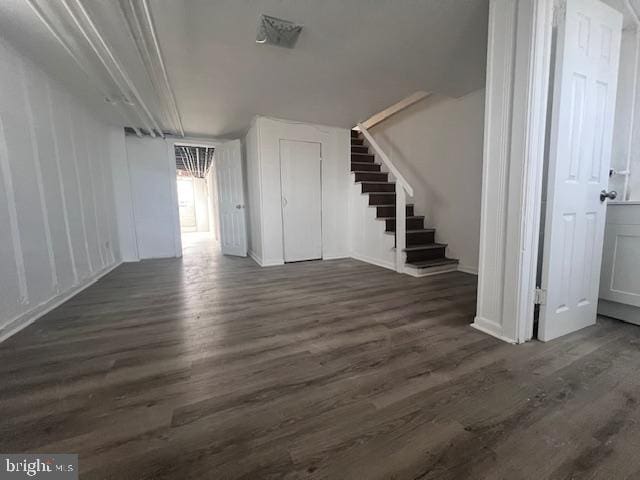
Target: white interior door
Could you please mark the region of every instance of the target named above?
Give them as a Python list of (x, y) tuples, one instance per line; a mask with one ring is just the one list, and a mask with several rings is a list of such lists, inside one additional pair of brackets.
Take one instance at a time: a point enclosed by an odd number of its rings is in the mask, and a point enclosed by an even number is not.
[(225, 143), (216, 149), (214, 159), (214, 167), (216, 171), (219, 203), (220, 231), (220, 241), (222, 253), (228, 255), (247, 256), (247, 244), (243, 179), (243, 169), (241, 155), (240, 140), (233, 140)]
[(285, 262), (290, 262), (317, 259), (322, 258), (321, 204), (321, 143), (285, 140), (280, 140), (281, 168), (282, 206), (284, 255)]
[(600, 199), (600, 192), (607, 188), (611, 152), (622, 21), (621, 14), (598, 0), (567, 0), (564, 15), (559, 19), (549, 161), (549, 177), (543, 260), (542, 287), (546, 292), (546, 299), (540, 310), (539, 338), (546, 341), (577, 330), (595, 323), (606, 209), (606, 203)]

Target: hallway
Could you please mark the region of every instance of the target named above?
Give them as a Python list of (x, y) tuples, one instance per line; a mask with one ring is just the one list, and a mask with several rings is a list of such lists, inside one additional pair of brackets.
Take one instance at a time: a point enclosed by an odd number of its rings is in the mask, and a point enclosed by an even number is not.
[(638, 433), (636, 373), (640, 364), (638, 328), (609, 320), (548, 345), (534, 342), (516, 348), (469, 328), (475, 306), (475, 276), (455, 272), (435, 277), (413, 278), (353, 260), (310, 262), (261, 269), (249, 258), (221, 257), (214, 245), (195, 237), (185, 242), (184, 258), (125, 264), (42, 319), (0, 345), (1, 451), (78, 452), (82, 478), (153, 479), (311, 478), (358, 479), (562, 478), (577, 469), (605, 479), (636, 472), (640, 462), (629, 450), (634, 442), (620, 444), (611, 456), (611, 443)]

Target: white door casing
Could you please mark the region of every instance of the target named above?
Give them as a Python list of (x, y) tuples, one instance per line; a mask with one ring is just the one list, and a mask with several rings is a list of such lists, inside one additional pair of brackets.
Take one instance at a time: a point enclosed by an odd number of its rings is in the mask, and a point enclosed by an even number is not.
[(611, 153), (622, 22), (621, 14), (598, 0), (567, 0), (559, 14), (549, 162), (548, 187), (541, 289), (546, 290), (546, 300), (540, 309), (539, 338), (546, 341), (591, 325), (595, 324), (606, 210), (606, 203), (601, 201), (600, 192), (607, 188)]
[(240, 140), (232, 140), (221, 145), (215, 150), (213, 167), (216, 171), (218, 191), (220, 226), (220, 241), (222, 253), (226, 255), (247, 256), (247, 244), (243, 172)]
[(284, 261), (289, 262), (318, 259), (322, 258), (322, 225), (321, 166), (321, 143), (280, 139), (280, 146), (283, 237)]

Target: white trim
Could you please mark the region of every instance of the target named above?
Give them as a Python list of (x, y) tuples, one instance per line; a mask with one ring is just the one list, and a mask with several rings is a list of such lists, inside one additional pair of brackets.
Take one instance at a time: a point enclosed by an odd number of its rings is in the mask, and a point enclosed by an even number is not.
[(350, 257), (356, 260), (375, 265), (384, 268), (394, 271), (396, 270), (394, 262), (385, 262), (368, 256), (355, 253), (350, 253)]
[[(269, 259), (267, 260), (263, 260), (261, 264), (262, 267), (280, 266), (285, 265), (285, 264), (284, 260), (280, 259)], [(292, 262), (295, 263), (297, 262)]]
[(352, 258), (348, 255), (334, 255), (332, 256), (323, 256), (322, 258), (323, 262), (324, 260), (328, 261), (329, 260), (335, 260)]
[(253, 250), (249, 249), (248, 248), (248, 253), (249, 257), (255, 261), (259, 266), (263, 266), (262, 260)]
[[(520, 223), (515, 226), (517, 235), (510, 236), (517, 239), (514, 255), (518, 261), (515, 282), (515, 300), (513, 317), (516, 321), (515, 338), (518, 343), (530, 340), (533, 336), (533, 326), (541, 210), (542, 188), (547, 117), (547, 109), (550, 74), (551, 44), (553, 17), (553, 0), (538, 0), (526, 5), (531, 6), (530, 35), (527, 31), (528, 37), (527, 50), (531, 52), (524, 72), (526, 84), (525, 95), (518, 95), (514, 102), (514, 117), (520, 118), (518, 107), (523, 108), (522, 115), (525, 123), (521, 138), (512, 138), (512, 153), (522, 158), (523, 166), (517, 186), (522, 190), (521, 202), (519, 209)], [(509, 242), (507, 242), (507, 254), (509, 254)], [(507, 318), (512, 314), (507, 310)]]
[(457, 271), (474, 275), (478, 275), (478, 268), (476, 267), (471, 267), (460, 264), (458, 264), (457, 269)]
[(518, 343), (531, 339), (533, 331), (533, 306), (537, 266), (542, 183), (547, 112), (547, 98), (550, 67), (551, 39), (553, 16), (553, 0), (491, 0), (490, 7), (485, 124), (482, 208), (477, 315), (480, 329), (505, 340)]
[(475, 317), (474, 323), (470, 325), (473, 328), (486, 334), (490, 335), (503, 341), (509, 343), (513, 344), (517, 343), (512, 339), (502, 335), (502, 330), (499, 325), (489, 320), (479, 317)]
[(95, 283), (109, 273), (122, 264), (122, 261), (117, 263), (97, 273), (88, 279), (81, 285), (73, 287), (69, 290), (38, 305), (26, 312), (11, 320), (4, 326), (0, 328), (0, 343), (33, 323), (37, 320)]

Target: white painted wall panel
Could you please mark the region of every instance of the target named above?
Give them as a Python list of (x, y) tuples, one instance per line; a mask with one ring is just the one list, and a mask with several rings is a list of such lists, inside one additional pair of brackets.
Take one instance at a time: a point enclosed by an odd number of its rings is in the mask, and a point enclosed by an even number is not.
[(78, 279), (87, 278), (90, 272), (84, 227), (83, 212), (76, 173), (75, 150), (73, 146), (70, 119), (71, 112), (68, 106), (71, 99), (70, 95), (58, 89), (52, 89), (53, 119), (53, 128), (58, 141), (60, 172), (63, 184), (64, 200), (67, 207), (67, 213), (69, 225), (69, 234), (71, 241), (71, 250), (76, 273)]
[(62, 192), (59, 173), (57, 165), (56, 148), (53, 129), (51, 127), (51, 116), (49, 87), (44, 75), (35, 72), (28, 76), (26, 83), (33, 125), (33, 131), (36, 142), (39, 166), (41, 173), (44, 197), (44, 208), (48, 222), (44, 227), (49, 229), (50, 239), (58, 290), (65, 291), (74, 285), (75, 279), (67, 235), (65, 215), (65, 206), (62, 200)]
[(0, 49), (0, 64), (4, 66), (3, 73), (0, 77), (0, 113), (4, 128), (4, 141), (7, 151), (10, 175), (14, 186), (13, 198), (9, 200), (15, 202), (18, 226), (20, 234), (26, 281), (29, 286), (28, 298), (30, 303), (38, 304), (50, 295), (53, 290), (50, 268), (43, 271), (43, 266), (49, 266), (49, 259), (43, 223), (43, 214), (40, 204), (40, 195), (35, 175), (35, 162), (30, 128), (26, 111), (27, 106), (20, 58), (12, 54), (11, 49)]
[(176, 229), (175, 216), (178, 208), (177, 201), (171, 193), (176, 193), (176, 178), (175, 159), (169, 156), (167, 142), (159, 138), (140, 138), (128, 135), (125, 140), (128, 160), (136, 230), (137, 244), (140, 258), (157, 258), (180, 256), (180, 249), (175, 240)]
[(83, 288), (119, 262), (118, 250), (113, 241), (115, 221), (110, 151), (105, 138), (110, 129), (77, 104), (73, 97), (32, 64), (0, 39), (0, 172), (0, 295), (0, 340), (20, 329), (57, 304)]

